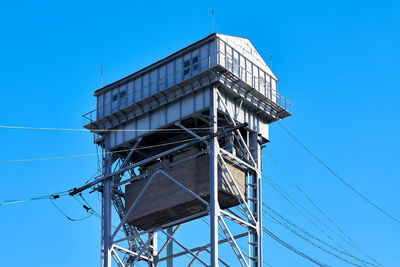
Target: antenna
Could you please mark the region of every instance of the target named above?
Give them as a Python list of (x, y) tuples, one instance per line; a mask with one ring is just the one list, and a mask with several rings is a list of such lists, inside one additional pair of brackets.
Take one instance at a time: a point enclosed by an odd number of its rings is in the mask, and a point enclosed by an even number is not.
[(214, 10), (212, 10), (212, 33), (215, 33), (214, 28)]
[(101, 89), (103, 86), (103, 66), (101, 66)]

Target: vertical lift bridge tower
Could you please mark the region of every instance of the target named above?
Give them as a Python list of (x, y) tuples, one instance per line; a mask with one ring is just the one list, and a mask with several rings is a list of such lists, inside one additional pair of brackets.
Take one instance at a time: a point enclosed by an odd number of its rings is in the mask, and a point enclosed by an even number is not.
[[(145, 262), (150, 266), (156, 266), (177, 256), (186, 254), (192, 257), (190, 264), (212, 266), (227, 265), (222, 250), (217, 249), (224, 243), (229, 244), (237, 258), (235, 266), (262, 266), (262, 237), (261, 146), (269, 140), (269, 124), (291, 115), (288, 109), (290, 103), (277, 92), (277, 78), (248, 39), (220, 34), (213, 34), (137, 72), (96, 91), (97, 109), (83, 116), (89, 120), (85, 127), (93, 131), (95, 143), (103, 149), (101, 178), (76, 191), (92, 187), (101, 180), (101, 185), (94, 188), (102, 193), (102, 253), (102, 266), (109, 267), (114, 259), (118, 266), (133, 266), (138, 262)], [(177, 240), (176, 233), (181, 225), (209, 215), (209, 243), (195, 248), (186, 247), (185, 241)], [(162, 254), (170, 241), (184, 251), (167, 257)], [(248, 250), (247, 255), (238, 244), (238, 239), (247, 238)], [(229, 223), (242, 228), (242, 233), (235, 236), (230, 229)], [(162, 234), (168, 239), (164, 244), (158, 244), (156, 238)], [(116, 236), (121, 230), (124, 234), (123, 238)], [(233, 207), (241, 212), (232, 212)]]

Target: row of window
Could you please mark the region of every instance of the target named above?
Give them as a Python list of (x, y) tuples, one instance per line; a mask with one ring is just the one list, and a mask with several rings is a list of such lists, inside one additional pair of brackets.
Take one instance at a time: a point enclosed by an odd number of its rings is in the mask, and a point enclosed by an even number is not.
[(192, 75), (198, 72), (200, 68), (199, 63), (199, 56), (197, 55), (190, 59), (184, 61), (184, 69), (183, 73), (185, 77), (186, 76), (190, 74), (192, 74)]
[(127, 96), (126, 90), (122, 90), (124, 91), (120, 91), (119, 94), (114, 94), (112, 98), (113, 103), (114, 102), (119, 100), (117, 99), (121, 99)]

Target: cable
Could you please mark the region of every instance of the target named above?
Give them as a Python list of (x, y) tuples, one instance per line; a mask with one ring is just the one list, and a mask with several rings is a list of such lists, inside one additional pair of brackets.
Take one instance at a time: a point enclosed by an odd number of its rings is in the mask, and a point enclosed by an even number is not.
[(351, 185), (346, 181), (339, 175), (334, 171), (323, 161), (318, 157), (307, 147), (293, 134), (284, 126), (278, 121), (278, 123), (283, 130), (289, 135), (304, 149), (316, 160), (323, 166), (333, 175), (337, 178), (346, 186), (350, 189), (360, 197), (372, 206), (388, 217), (399, 224), (400, 224), (400, 220), (399, 220), (381, 208), (376, 204), (370, 200), (359, 191)]
[[(346, 242), (366, 256), (373, 261), (379, 265), (382, 265), (374, 259), (365, 252), (356, 244), (354, 242), (352, 243), (346, 240), (319, 219), (312, 213), (305, 208), (305, 207), (295, 200), (275, 183), (272, 179), (268, 177), (258, 170), (256, 168), (256, 172), (258, 172), (271, 186), (274, 189), (291, 205), (318, 230), (327, 237), (338, 246), (345, 251), (349, 253), (345, 248), (336, 241), (327, 233), (323, 230), (302, 212), (294, 203), (295, 203), (299, 206), (307, 213), (316, 220), (322, 225), (324, 226), (333, 233), (344, 241)], [(348, 237), (350, 240), (352, 239)], [(238, 164), (233, 164), (236, 165)]]
[(0, 201), (0, 206), (3, 206), (13, 204), (21, 203), (29, 201), (40, 200), (46, 200), (50, 198), (55, 196), (59, 197), (63, 196), (67, 196), (71, 190), (67, 190), (62, 192), (51, 194), (49, 194), (41, 196), (29, 198), (16, 200), (4, 200)]
[[(370, 259), (375, 262), (379, 265), (382, 265), (374, 259), (365, 252), (348, 241), (342, 237), (328, 226), (320, 220), (313, 214), (292, 198), (280, 188), (275, 184), (275, 186), (272, 181), (272, 180), (269, 181), (264, 175), (263, 177), (264, 179), (269, 182), (272, 187), (284, 198), (305, 218), (317, 229), (329, 239), (342, 249), (345, 250), (345, 248), (336, 241), (327, 233), (323, 230), (308, 217), (292, 202), (294, 202), (321, 224), (324, 226), (333, 233), (344, 241), (346, 242), (366, 256)], [(293, 200), (289, 200), (289, 199), (289, 198)], [(274, 187), (276, 186), (277, 188)]]
[[(54, 128), (34, 127), (16, 126), (12, 126), (2, 125), (0, 128), (1, 129), (26, 130), (45, 131), (58, 131), (79, 132), (89, 132), (87, 133), (96, 132), (164, 132), (162, 133), (174, 132), (187, 131), (183, 129), (85, 129), (63, 128)], [(188, 128), (189, 130), (198, 131), (208, 131), (211, 129), (206, 127), (205, 127), (202, 127), (198, 128)], [(219, 127), (220, 129), (225, 128), (223, 127)]]
[(272, 238), (276, 241), (290, 250), (297, 254), (320, 266), (329, 266), (329, 265), (322, 263), (317, 260), (312, 258), (306, 254), (298, 250), (281, 239), (267, 229), (268, 228), (263, 227), (263, 232), (270, 236)]
[[(91, 153), (89, 154), (83, 154), (64, 156), (53, 157), (41, 158), (19, 159), (15, 160), (6, 160), (0, 161), (0, 163), (24, 162), (35, 161), (51, 160), (56, 159), (65, 159), (82, 157), (93, 156), (97, 156), (97, 153)], [(182, 143), (190, 141), (196, 140), (199, 138), (189, 138), (191, 139), (186, 139), (172, 142), (154, 145), (151, 146), (137, 147), (136, 150), (140, 150), (145, 149), (158, 147), (165, 146), (173, 144)], [(115, 151), (105, 152), (102, 154), (107, 154), (125, 152), (131, 151), (131, 149), (125, 149), (123, 150), (119, 150)]]
[[(357, 249), (366, 256), (375, 262), (379, 265), (381, 265), (380, 263), (375, 260), (366, 253), (360, 248), (355, 246), (351, 243), (345, 239), (344, 239), (324, 223), (320, 220), (313, 214), (296, 201), (286, 193), (277, 185), (269, 178), (260, 171), (256, 169), (255, 169), (269, 184), (297, 210), (304, 217), (322, 233), (328, 237), (328, 238), (345, 251), (346, 251), (346, 249), (338, 243), (328, 234), (319, 227), (310, 219), (302, 212), (299, 210), (293, 202), (294, 202), (298, 205), (305, 211), (318, 221), (320, 223), (340, 238), (346, 242), (347, 242), (352, 246)], [(215, 154), (212, 155), (217, 158)], [(289, 200), (289, 199), (289, 198), (293, 200)], [(238, 164), (233, 164), (236, 165)]]
[[(353, 241), (351, 237), (342, 230), (317, 204), (310, 198), (292, 178), (279, 164), (267, 150), (266, 152), (269, 157), (271, 160), (278, 168), (290, 181), (296, 188), (318, 211), (320, 213), (341, 233), (355, 246), (352, 247), (355, 247), (362, 253), (368, 257), (369, 257), (361, 248), (358, 244)], [(369, 258), (372, 260), (379, 265), (381, 264), (372, 258)], [(351, 253), (342, 247), (341, 248), (348, 253)]]
[(338, 252), (354, 259), (358, 261), (362, 264), (368, 264), (374, 266), (379, 266), (366, 261), (356, 257), (349, 253), (338, 249), (332, 246), (328, 243), (312, 235), (302, 228), (291, 222), (286, 218), (281, 215), (266, 204), (264, 202), (263, 205), (264, 206), (281, 219), (283, 221), (280, 221), (274, 216), (264, 211), (264, 214), (269, 216), (282, 226), (304, 240), (312, 245), (333, 256), (345, 262), (356, 266), (360, 266), (341, 257), (336, 254), (321, 247), (302, 235), (298, 232), (289, 226), (291, 226), (295, 228), (306, 235), (317, 241), (334, 250)]
[(54, 201), (54, 198), (50, 197), (49, 198), (54, 207), (63, 215), (69, 220), (72, 221), (82, 221), (87, 219), (93, 215), (93, 213), (89, 212), (91, 211), (87, 209), (87, 212), (90, 214), (87, 216), (82, 218), (76, 219), (70, 217), (57, 206)]

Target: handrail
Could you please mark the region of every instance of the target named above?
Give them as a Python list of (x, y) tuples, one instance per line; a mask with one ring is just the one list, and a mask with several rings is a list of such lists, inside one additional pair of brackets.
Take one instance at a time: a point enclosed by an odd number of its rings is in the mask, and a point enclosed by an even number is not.
[[(162, 77), (158, 76), (158, 79), (153, 82), (149, 76), (148, 82), (142, 84), (140, 90), (135, 89), (130, 92), (128, 92), (126, 88), (123, 98), (119, 94), (116, 102), (110, 99), (110, 102), (102, 105), (102, 109), (98, 111), (95, 109), (83, 115), (85, 125), (97, 120), (99, 117), (103, 117), (113, 113), (149, 96), (169, 88), (168, 85), (171, 80), (171, 86), (189, 79), (202, 72), (213, 68), (218, 65), (228, 70), (238, 78), (275, 103), (285, 110), (289, 109), (292, 103), (283, 96), (277, 92), (276, 88), (272, 88), (271, 83), (261, 77), (257, 77), (240, 65), (238, 61), (233, 60), (230, 56), (220, 51), (219, 51), (201, 59), (196, 63), (191, 65), (190, 73), (184, 76), (184, 68), (169, 74)], [(264, 70), (260, 69), (265, 77), (271, 77)], [(196, 71), (192, 66), (197, 65)], [(248, 61), (255, 65), (254, 63), (249, 60)]]

